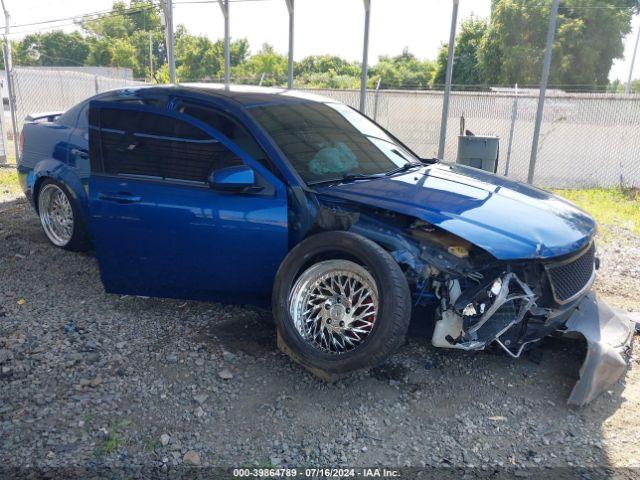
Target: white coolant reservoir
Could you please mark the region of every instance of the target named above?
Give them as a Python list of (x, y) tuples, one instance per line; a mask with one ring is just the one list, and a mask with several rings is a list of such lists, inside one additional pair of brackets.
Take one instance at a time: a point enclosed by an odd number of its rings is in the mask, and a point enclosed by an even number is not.
[[(462, 333), (463, 329), (463, 320), (461, 316), (449, 308), (443, 312), (441, 319), (436, 322), (432, 339), (432, 345), (436, 347), (445, 348), (464, 348), (459, 345), (451, 344), (446, 338), (449, 336), (454, 339), (459, 337)], [(449, 295), (449, 300), (451, 304), (455, 303), (461, 292), (459, 281), (455, 280), (448, 283)]]
[(442, 318), (436, 322), (432, 339), (432, 345), (436, 347), (445, 348), (464, 348), (459, 344), (451, 344), (446, 338), (449, 336), (454, 339), (459, 337), (463, 330), (463, 320), (461, 316), (451, 310), (448, 310), (442, 313)]

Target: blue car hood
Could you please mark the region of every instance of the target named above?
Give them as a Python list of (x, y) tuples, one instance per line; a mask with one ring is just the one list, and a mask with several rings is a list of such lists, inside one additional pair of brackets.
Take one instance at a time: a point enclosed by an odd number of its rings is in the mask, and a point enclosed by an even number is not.
[(565, 255), (586, 246), (594, 236), (596, 228), (594, 220), (587, 214), (570, 203), (554, 195), (536, 188), (479, 170), (458, 165), (440, 163), (393, 176), (317, 187), (318, 193), (368, 206), (380, 208), (421, 219), (460, 237), (485, 250), (500, 260), (531, 259), (544, 259)]

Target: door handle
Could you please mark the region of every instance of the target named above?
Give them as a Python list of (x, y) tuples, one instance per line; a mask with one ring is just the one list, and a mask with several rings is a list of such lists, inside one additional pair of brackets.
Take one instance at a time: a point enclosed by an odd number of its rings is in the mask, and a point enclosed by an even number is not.
[(74, 149), (71, 149), (71, 154), (79, 157), (85, 159), (89, 158), (89, 153), (85, 150), (76, 148), (72, 148)]
[(98, 193), (98, 199), (101, 200), (114, 202), (122, 204), (127, 204), (139, 202), (142, 200), (140, 196), (136, 196), (132, 194), (123, 192), (117, 193)]

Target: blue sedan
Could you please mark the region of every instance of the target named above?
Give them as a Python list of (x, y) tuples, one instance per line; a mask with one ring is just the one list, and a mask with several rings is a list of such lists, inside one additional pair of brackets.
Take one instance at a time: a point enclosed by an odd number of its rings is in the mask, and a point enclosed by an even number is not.
[(386, 130), (351, 108), (331, 100), (284, 90), (223, 88), (196, 84), (116, 90), (95, 96), (62, 113), (35, 114), (28, 117), (21, 136), (20, 179), (39, 216), (46, 236), (55, 246), (71, 250), (94, 249), (105, 290), (112, 293), (271, 305), (281, 349), (312, 372), (328, 380), (381, 363), (404, 341), (411, 317), (433, 327), (432, 344), (438, 347), (478, 351), (492, 344), (514, 358), (550, 334), (577, 332), (586, 337), (590, 352), (569, 401), (583, 405), (613, 383), (625, 369), (624, 351), (632, 335), (631, 323), (613, 312), (590, 292), (598, 264), (594, 239), (596, 226), (591, 216), (552, 194), (490, 173), (419, 157)]

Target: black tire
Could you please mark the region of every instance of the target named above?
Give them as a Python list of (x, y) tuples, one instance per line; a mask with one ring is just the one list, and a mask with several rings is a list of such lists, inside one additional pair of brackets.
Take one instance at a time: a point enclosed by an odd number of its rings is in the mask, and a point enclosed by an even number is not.
[[(39, 185), (35, 199), (35, 203), (45, 235), (50, 242), (56, 247), (71, 251), (86, 251), (90, 249), (90, 244), (88, 232), (86, 226), (83, 221), (77, 202), (64, 183), (51, 179), (45, 179)], [(73, 214), (73, 226), (71, 238), (65, 245), (58, 245), (52, 241), (44, 228), (43, 222), (40, 213), (40, 193), (44, 190), (47, 185), (54, 185), (60, 189), (66, 197), (71, 207)]]
[[(272, 303), (274, 320), (279, 334), (279, 340), (285, 344), (283, 350), (296, 361), (323, 378), (331, 380), (350, 372), (379, 365), (403, 343), (409, 326), (411, 314), (411, 297), (405, 277), (397, 262), (379, 245), (359, 235), (343, 231), (332, 231), (317, 234), (305, 239), (290, 252), (281, 265), (277, 273), (273, 292)], [(306, 269), (319, 262), (333, 259), (346, 259), (365, 267), (375, 281), (378, 290), (379, 306), (374, 325), (366, 340), (355, 349), (339, 354), (331, 353), (320, 350), (304, 339), (297, 331), (290, 313), (289, 294), (296, 280)]]

